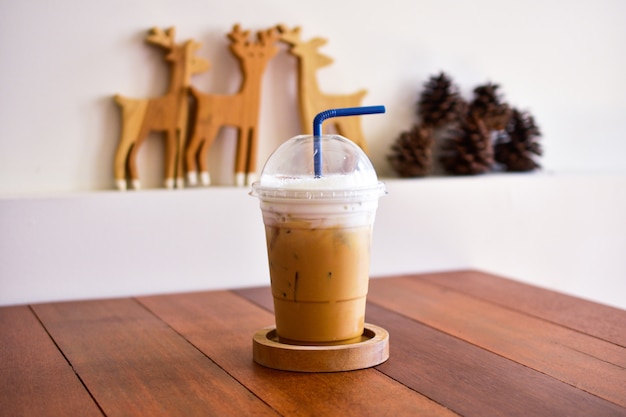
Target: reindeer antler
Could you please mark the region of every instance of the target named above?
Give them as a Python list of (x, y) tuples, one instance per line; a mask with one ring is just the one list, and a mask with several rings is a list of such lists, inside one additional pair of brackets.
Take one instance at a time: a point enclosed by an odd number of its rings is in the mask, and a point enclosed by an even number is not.
[(285, 42), (291, 45), (297, 45), (302, 43), (301, 37), (300, 33), (301, 29), (300, 27), (296, 27), (290, 30), (283, 24), (277, 25), (277, 29), (280, 34), (280, 39)]
[(175, 44), (174, 37), (175, 39), (175, 27), (171, 27), (164, 31), (161, 28), (155, 27), (150, 30), (146, 40), (149, 43), (169, 49), (173, 48)]
[(228, 37), (233, 43), (238, 44), (245, 44), (248, 40), (248, 39), (250, 32), (249, 30), (242, 31), (240, 25), (236, 23), (233, 27), (232, 31), (227, 35)]
[(236, 24), (228, 35), (232, 42), (230, 48), (234, 55), (242, 59), (246, 54), (249, 58), (251, 53), (261, 61), (267, 61), (273, 57), (278, 50), (275, 43), (281, 38), (274, 27), (264, 31), (258, 31), (256, 41), (249, 40), (250, 31), (246, 30), (241, 30), (240, 25)]
[(301, 45), (307, 46), (313, 48), (311, 49), (316, 49), (326, 44), (327, 43), (327, 39), (319, 37), (312, 38), (304, 42), (301, 38), (301, 27), (296, 27), (290, 30), (281, 24), (276, 27), (280, 33), (280, 40), (292, 46), (291, 51), (295, 48)]
[(267, 47), (277, 42), (281, 37), (276, 27), (272, 27), (264, 31), (259, 31), (257, 35), (260, 44)]
[(188, 49), (188, 60), (189, 70), (190, 74), (195, 74), (200, 73), (206, 71), (210, 68), (210, 62), (194, 54), (199, 50), (202, 44), (193, 40), (188, 40), (186, 46)]

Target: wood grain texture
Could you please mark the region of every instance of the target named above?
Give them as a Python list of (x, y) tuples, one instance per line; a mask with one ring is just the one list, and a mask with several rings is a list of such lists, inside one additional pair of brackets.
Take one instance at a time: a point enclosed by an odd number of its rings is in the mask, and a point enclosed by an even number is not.
[(381, 372), (464, 416), (518, 416), (522, 417), (591, 416), (626, 416), (626, 409), (571, 386), (551, 377), (420, 323), (376, 305), (370, 303), (366, 320), (386, 328), (390, 334), (390, 359), (378, 367)]
[[(626, 350), (619, 342), (623, 311), (474, 271), (398, 276), (370, 281), (366, 321), (388, 330), (390, 337), (390, 360), (373, 368), (349, 372), (311, 373), (277, 371), (258, 365), (252, 359), (252, 338), (257, 330), (274, 324), (272, 296), (269, 287), (120, 299), (41, 304), (0, 308), (0, 415), (158, 416), (265, 415), (313, 416), (326, 415), (527, 416), (626, 416)], [(594, 319), (603, 322), (599, 329), (591, 326)]]
[(401, 277), (371, 281), (368, 298), (371, 302), (387, 308), (414, 320), (553, 377), (559, 380), (613, 402), (626, 407), (626, 387), (624, 383), (626, 364), (626, 351), (622, 347), (535, 317), (488, 302), (433, 284), (418, 277)]
[[(297, 70), (298, 76), (297, 83), (300, 121), (302, 134), (313, 134), (312, 122), (317, 114), (325, 110), (352, 107), (359, 107), (367, 93), (365, 89), (346, 94), (329, 94), (321, 90), (318, 81), (317, 72), (322, 68), (331, 64), (333, 60), (318, 50), (328, 42), (325, 38), (315, 37), (307, 40), (301, 39), (301, 27), (289, 28), (283, 25), (278, 25), (282, 35), (282, 40), (290, 46), (288, 52), (298, 59)], [(360, 118), (352, 116), (328, 119), (326, 125), (332, 125), (337, 133), (352, 140), (366, 152), (368, 152), (368, 147), (363, 134)]]
[[(484, 311), (456, 305), (456, 299), (442, 301), (441, 294), (455, 294), (445, 288), (432, 292), (420, 292), (419, 286), (398, 285), (404, 281), (426, 284), (420, 274), (400, 278), (388, 278), (370, 281), (366, 320), (390, 331), (390, 360), (376, 368), (384, 373), (462, 415), (471, 416), (498, 415), (543, 416), (626, 415), (626, 409), (545, 374), (543, 369), (535, 370), (496, 354), (479, 344), (465, 342), (457, 335), (446, 334), (450, 329), (434, 329), (428, 320), (443, 319), (461, 311), (459, 319), (470, 329), (488, 330), (495, 339), (494, 331), (499, 325), (503, 326), (501, 338), (507, 337), (508, 322), (498, 324), (497, 317), (483, 317)], [(238, 294), (271, 311), (273, 307), (269, 288), (259, 287), (237, 290)], [(602, 388), (618, 396), (623, 390), (623, 367), (621, 373), (609, 363), (610, 379)], [(625, 351), (593, 338), (582, 335), (582, 340), (606, 348), (616, 362), (626, 359)], [(532, 328), (526, 329), (518, 350), (541, 359), (542, 350), (533, 350), (533, 341), (528, 342), (533, 336)], [(578, 363), (563, 363), (553, 355), (554, 366), (571, 367), (570, 372), (578, 375), (580, 383), (587, 384), (587, 371), (577, 372)], [(569, 353), (565, 350), (567, 354), (583, 358), (587, 354), (574, 351)], [(522, 314), (522, 325), (527, 320), (542, 321)], [(500, 313), (503, 309), (496, 305), (488, 305)], [(577, 333), (563, 327), (567, 335)], [(586, 362), (603, 362), (592, 357)], [(599, 378), (591, 377), (597, 384)], [(543, 322), (553, 328), (554, 324)], [(534, 337), (544, 337), (538, 333)], [(392, 309), (403, 313), (394, 313)], [(496, 320), (489, 325), (489, 320)]]
[(327, 415), (356, 416), (370, 415), (381, 416), (416, 415), (433, 416), (450, 416), (454, 413), (389, 378), (372, 368), (358, 371), (330, 373), (304, 373), (279, 371), (263, 367), (252, 361), (252, 337), (256, 330), (273, 324), (273, 315), (231, 292), (213, 292), (139, 298), (140, 302), (166, 322), (230, 374), (282, 415), (297, 416), (316, 416)]
[(197, 107), (192, 136), (186, 151), (186, 159), (188, 174), (193, 179), (196, 169), (205, 174), (203, 178), (208, 179), (207, 154), (221, 127), (228, 126), (235, 127), (238, 131), (238, 136), (235, 163), (235, 174), (243, 175), (256, 173), (256, 155), (258, 146), (262, 80), (267, 64), (280, 50), (275, 44), (278, 40), (278, 34), (275, 28), (257, 32), (255, 38), (250, 39), (249, 30), (242, 29), (236, 24), (227, 36), (231, 41), (229, 49), (237, 60), (242, 76), (241, 84), (237, 93), (232, 95), (216, 94), (205, 94), (192, 87), (191, 91), (197, 102)]
[(56, 303), (34, 306), (35, 311), (54, 339), (103, 410), (107, 416), (180, 416), (275, 415), (274, 411), (251, 393), (180, 336), (135, 301), (130, 299)]
[(179, 184), (182, 188), (183, 150), (187, 140), (187, 130), (189, 111), (189, 89), (192, 75), (204, 72), (209, 69), (209, 63), (194, 54), (202, 45), (192, 40), (175, 43), (175, 28), (171, 27), (165, 30), (154, 26), (147, 34), (146, 42), (164, 50), (164, 58), (170, 67), (170, 79), (167, 91), (163, 96), (140, 99), (129, 98), (118, 94), (113, 98), (120, 108), (122, 117), (122, 129), (114, 161), (114, 176), (119, 189), (126, 190), (126, 176), (130, 177), (133, 187), (140, 187), (137, 162), (138, 150), (151, 132), (163, 132), (165, 140), (165, 186), (173, 189), (176, 176)]
[(599, 338), (626, 348), (626, 311), (557, 292), (522, 283), (517, 281), (478, 271), (457, 271), (453, 272), (420, 275), (422, 279), (482, 299), (520, 311), (526, 314), (544, 319)]
[(308, 372), (334, 372), (358, 370), (372, 367), (378, 365), (387, 360), (389, 355), (388, 338), (388, 333), (380, 327), (365, 322), (363, 335), (359, 343), (348, 343), (328, 346), (306, 346), (281, 343), (276, 332), (276, 328), (272, 326), (258, 330), (253, 337), (253, 359), (257, 363), (270, 368), (289, 371)]
[(0, 307), (0, 416), (102, 416), (101, 412), (70, 366), (28, 306)]
[(273, 299), (270, 287), (261, 286), (263, 287), (253, 287), (234, 290), (232, 291), (235, 293), (272, 313), (274, 313)]

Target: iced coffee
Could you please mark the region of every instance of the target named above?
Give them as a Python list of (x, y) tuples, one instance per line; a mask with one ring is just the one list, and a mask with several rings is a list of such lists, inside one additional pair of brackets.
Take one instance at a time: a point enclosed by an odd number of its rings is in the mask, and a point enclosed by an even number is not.
[(275, 309), (276, 331), (282, 343), (313, 345), (350, 343), (360, 341), (364, 326), (365, 306), (368, 287), (372, 228), (379, 197), (384, 194), (384, 185), (379, 182), (368, 158), (355, 144), (340, 136), (324, 137), (325, 169), (323, 178), (315, 178), (310, 169), (310, 136), (296, 137), (281, 146), (270, 158), (264, 168), (259, 182), (254, 184), (252, 194), (259, 197), (264, 220), (271, 285)]
[(312, 227), (305, 222), (287, 219), (283, 222), (266, 226), (267, 247), (272, 290), (279, 338), (287, 342), (333, 343), (359, 340), (363, 331), (365, 303), (368, 288), (371, 230), (371, 225), (348, 227), (335, 226), (328, 228)]

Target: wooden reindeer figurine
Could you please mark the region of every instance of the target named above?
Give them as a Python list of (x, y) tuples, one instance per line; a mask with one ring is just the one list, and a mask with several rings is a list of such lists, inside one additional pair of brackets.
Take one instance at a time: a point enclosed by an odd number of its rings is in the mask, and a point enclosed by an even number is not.
[(235, 25), (227, 36), (231, 40), (230, 49), (238, 61), (243, 77), (242, 83), (238, 93), (231, 95), (222, 95), (204, 94), (191, 86), (191, 91), (197, 102), (197, 113), (190, 142), (187, 148), (185, 158), (189, 185), (197, 185), (199, 170), (201, 185), (210, 185), (210, 177), (207, 164), (207, 153), (222, 126), (231, 126), (238, 128), (238, 137), (235, 164), (235, 183), (239, 186), (251, 183), (255, 178), (259, 111), (260, 105), (262, 77), (267, 64), (280, 49), (275, 45), (280, 38), (276, 28), (258, 32), (256, 41), (248, 40), (250, 31), (242, 31), (239, 25)]
[(165, 60), (171, 64), (170, 84), (166, 94), (159, 97), (147, 99), (135, 99), (116, 95), (115, 100), (122, 110), (122, 132), (115, 157), (114, 171), (117, 188), (124, 191), (127, 186), (127, 173), (130, 178), (132, 188), (140, 189), (136, 161), (138, 149), (150, 132), (164, 132), (166, 141), (165, 160), (165, 188), (174, 188), (175, 182), (180, 188), (185, 184), (182, 171), (183, 153), (186, 140), (189, 108), (189, 89), (191, 75), (206, 71), (209, 67), (209, 62), (194, 55), (200, 44), (192, 40), (179, 44), (175, 43), (175, 28), (171, 27), (165, 31), (159, 28), (152, 28), (145, 40), (150, 44), (162, 47), (166, 53)]
[[(332, 58), (318, 52), (318, 48), (326, 44), (328, 40), (317, 37), (304, 42), (301, 38), (300, 27), (289, 30), (283, 25), (279, 25), (278, 28), (281, 34), (281, 40), (289, 45), (289, 53), (297, 57), (298, 61), (298, 87), (301, 128), (304, 134), (313, 134), (312, 123), (316, 115), (322, 111), (335, 108), (354, 107), (360, 107), (362, 100), (366, 94), (367, 90), (361, 90), (353, 94), (339, 95), (333, 95), (324, 93), (320, 90), (316, 76), (316, 70), (329, 65), (333, 62)], [(352, 140), (367, 152), (367, 145), (363, 135), (359, 116), (328, 119), (327, 125), (333, 125), (337, 133)]]

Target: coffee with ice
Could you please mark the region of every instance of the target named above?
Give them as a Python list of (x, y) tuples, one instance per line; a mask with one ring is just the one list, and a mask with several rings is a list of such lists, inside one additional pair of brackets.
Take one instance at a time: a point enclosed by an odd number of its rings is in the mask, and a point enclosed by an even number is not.
[[(360, 341), (364, 326), (365, 306), (368, 285), (372, 228), (379, 199), (385, 192), (384, 184), (379, 182), (371, 162), (362, 150), (351, 141), (338, 135), (325, 135), (316, 138), (319, 142), (316, 148), (313, 143), (315, 137), (304, 135), (289, 139), (271, 155), (264, 167), (258, 182), (253, 185), (251, 194), (259, 198), (265, 226), (271, 285), (275, 308), (276, 332), (281, 342), (304, 345), (316, 345), (350, 343)], [(314, 152), (323, 152), (322, 164), (314, 167)]]

